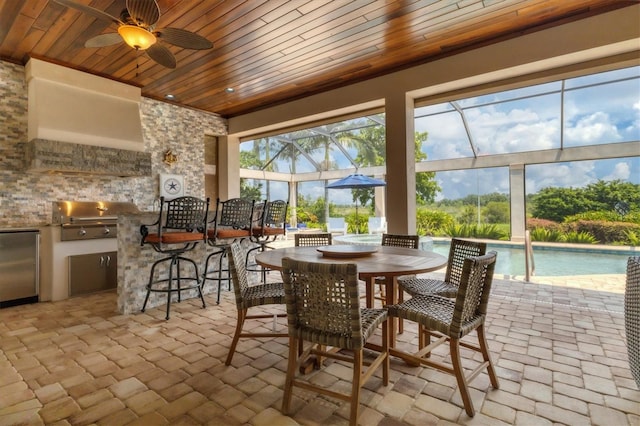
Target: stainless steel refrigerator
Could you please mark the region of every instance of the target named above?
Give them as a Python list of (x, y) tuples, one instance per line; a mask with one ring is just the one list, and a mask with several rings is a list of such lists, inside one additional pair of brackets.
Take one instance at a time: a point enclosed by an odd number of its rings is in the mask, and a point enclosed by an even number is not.
[(39, 245), (40, 235), (38, 230), (9, 230), (0, 232), (0, 308), (22, 304), (38, 302), (39, 278)]

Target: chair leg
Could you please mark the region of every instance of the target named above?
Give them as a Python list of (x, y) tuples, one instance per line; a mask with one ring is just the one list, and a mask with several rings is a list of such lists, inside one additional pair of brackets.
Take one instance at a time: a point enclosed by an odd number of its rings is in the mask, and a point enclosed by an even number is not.
[(179, 304), (181, 301), (181, 278), (180, 261), (180, 257), (176, 257), (175, 259), (176, 273), (177, 290), (178, 300)]
[(361, 387), (363, 360), (363, 349), (358, 350), (354, 350), (353, 378), (350, 405), (350, 420), (349, 424), (352, 426), (356, 426), (359, 413), (359, 399)]
[(468, 388), (468, 386), (461, 361), (459, 339), (452, 339), (450, 341), (450, 350), (452, 365), (466, 412), (469, 417), (474, 417), (475, 412)]
[[(203, 305), (203, 308), (206, 308), (206, 303), (204, 299), (202, 291), (202, 287), (204, 284), (204, 277), (201, 285), (200, 278), (198, 272), (198, 268), (196, 262), (192, 259), (186, 257), (178, 256), (178, 261), (185, 261), (191, 264), (194, 268), (195, 277), (198, 293)], [(180, 275), (178, 278), (178, 288), (180, 288)], [(181, 301), (180, 296), (181, 291), (178, 291), (179, 297), (178, 301)], [(180, 269), (179, 264), (178, 266), (178, 272)]]
[[(170, 305), (172, 301), (172, 293), (177, 292), (177, 301), (181, 303), (182, 280), (195, 280), (197, 289), (204, 309), (206, 306), (201, 287), (197, 264), (193, 259), (181, 256), (176, 251), (168, 257), (160, 259), (153, 263), (151, 269), (144, 302), (141, 312), (145, 312), (146, 308), (151, 292), (162, 292), (167, 294), (166, 305), (166, 314), (165, 319), (168, 320), (170, 316)], [(156, 267), (160, 264), (169, 261), (168, 270), (168, 278), (154, 281)], [(187, 276), (183, 278), (181, 268), (182, 260), (194, 266), (194, 277)], [(154, 288), (155, 284), (166, 283), (166, 289), (162, 288)], [(189, 285), (183, 289), (186, 290), (193, 288)], [(176, 287), (173, 286), (175, 281)]]
[(202, 305), (203, 309), (206, 308), (206, 303), (204, 297), (203, 298), (202, 285), (205, 283), (200, 284), (199, 280), (198, 283), (197, 287), (199, 295), (199, 296), (202, 302)]
[[(398, 296), (398, 304), (403, 303), (404, 299), (404, 293), (402, 287), (397, 282), (398, 292), (397, 298)], [(402, 334), (404, 329), (403, 326), (403, 318), (398, 318), (398, 334)]]
[(170, 260), (171, 260), (171, 257), (166, 258), (160, 259), (153, 263), (152, 267), (151, 268), (149, 280), (147, 287), (147, 292), (143, 306), (141, 310), (141, 312), (145, 312), (147, 302), (148, 302), (149, 297), (153, 283), (153, 279), (155, 271), (156, 266), (165, 261)]
[(251, 271), (255, 265), (249, 263), (249, 258), (251, 253), (257, 250), (261, 249), (262, 245), (261, 246), (260, 242), (252, 241), (256, 245), (247, 250), (246, 256), (245, 259), (245, 266), (248, 271)]
[[(327, 357), (320, 355), (322, 354), (317, 354), (316, 356), (315, 354), (315, 359), (316, 369), (320, 369), (324, 367), (324, 363)], [(317, 344), (316, 346), (319, 351), (322, 352), (326, 352), (327, 350), (327, 346), (325, 345)]]
[(390, 359), (389, 352), (389, 347), (390, 329), (392, 321), (387, 318), (382, 325), (382, 351), (386, 354), (382, 365), (383, 371), (383, 385), (387, 386), (389, 382)]
[(220, 254), (220, 256), (218, 268), (218, 275), (217, 298), (217, 302), (216, 302), (219, 306), (220, 302), (221, 292), (222, 279), (222, 275), (223, 269), (222, 271), (223, 264), (223, 260), (226, 253), (226, 251), (225, 251)]
[(300, 342), (298, 338), (290, 336), (289, 339), (289, 351), (286, 378), (284, 386), (284, 392), (281, 412), (286, 415), (289, 414), (290, 405), (292, 394), (293, 382), (295, 378), (297, 361), (298, 357), (297, 350)]
[(146, 306), (147, 303), (151, 292), (151, 288), (153, 281), (154, 271), (157, 264), (157, 262), (152, 265), (152, 267), (150, 273), (149, 281), (147, 287), (147, 291), (141, 312), (145, 312)]
[(492, 363), (486, 339), (484, 324), (482, 324), (477, 328), (477, 332), (479, 343), (480, 348), (484, 361), (488, 363), (487, 370), (493, 389), (499, 389), (499, 381)]
[[(427, 346), (431, 343), (431, 335), (428, 328), (420, 324), (418, 326), (418, 334), (419, 340), (418, 349), (421, 350)], [(424, 355), (424, 357), (429, 358), (431, 354), (430, 352)]]
[[(220, 304), (221, 286), (222, 281), (228, 279), (229, 283), (229, 289), (231, 289), (230, 278), (228, 274), (226, 279), (223, 279), (222, 274), (223, 257), (226, 255), (226, 250), (222, 249), (222, 250), (215, 251), (209, 254), (206, 259), (202, 286), (204, 286), (207, 280), (216, 281), (218, 282), (217, 289), (217, 299), (216, 303)], [(219, 255), (220, 255), (218, 262), (218, 270), (210, 271), (209, 268), (210, 263), (213, 257)], [(217, 273), (217, 278), (211, 277), (207, 277), (211, 274), (214, 274)]]
[[(173, 270), (177, 260), (175, 257), (172, 257), (169, 267), (169, 275), (167, 283), (168, 287), (167, 288), (167, 298), (166, 315), (165, 319), (169, 321), (170, 313), (171, 296), (172, 290), (173, 274)], [(180, 292), (178, 290), (178, 296), (180, 296)], [(178, 285), (179, 287), (179, 280)]]
[[(263, 253), (267, 248), (271, 248), (267, 244), (269, 240), (254, 241), (252, 242), (257, 245), (248, 250), (245, 259), (245, 265), (248, 271), (254, 272), (258, 272), (257, 266), (260, 265), (254, 263), (250, 264), (249, 261), (250, 254), (254, 251), (258, 250)], [(261, 272), (261, 279), (263, 283), (266, 283), (266, 277), (268, 270), (264, 266), (260, 266), (259, 272)]]
[(226, 361), (225, 360), (225, 365), (230, 365), (238, 343), (240, 336), (247, 313), (247, 309), (242, 310), (238, 310), (237, 317), (237, 322), (235, 331)]

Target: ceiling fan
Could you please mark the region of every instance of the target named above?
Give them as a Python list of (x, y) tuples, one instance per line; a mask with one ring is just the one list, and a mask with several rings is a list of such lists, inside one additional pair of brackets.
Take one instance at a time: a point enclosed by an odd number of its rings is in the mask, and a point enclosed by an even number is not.
[(126, 0), (126, 7), (117, 18), (101, 10), (70, 0), (52, 0), (63, 6), (76, 9), (98, 19), (119, 25), (116, 32), (98, 35), (89, 39), (85, 43), (85, 47), (93, 47), (98, 48), (113, 45), (123, 41), (131, 47), (137, 50), (144, 50), (152, 60), (165, 67), (176, 68), (176, 59), (167, 47), (156, 42), (160, 40), (182, 48), (201, 50), (213, 48), (213, 44), (205, 38), (197, 34), (187, 30), (175, 28), (155, 28), (160, 16), (160, 10), (156, 0)]

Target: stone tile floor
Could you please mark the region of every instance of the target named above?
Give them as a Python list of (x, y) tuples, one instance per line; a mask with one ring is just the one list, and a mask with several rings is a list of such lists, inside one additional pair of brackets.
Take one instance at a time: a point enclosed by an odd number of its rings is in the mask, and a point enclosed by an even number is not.
[[(287, 350), (286, 339), (241, 340), (231, 367), (223, 365), (237, 316), (231, 292), (225, 291), (220, 306), (215, 305), (215, 294), (206, 295), (208, 307), (204, 310), (195, 299), (172, 304), (172, 319), (164, 321), (164, 305), (133, 315), (116, 314), (116, 293), (110, 292), (0, 310), (0, 425), (37, 424), (162, 425), (337, 425), (348, 424), (348, 404), (296, 389), (291, 418), (280, 414)], [(476, 417), (466, 417), (453, 377), (429, 368), (411, 367), (393, 359), (390, 385), (382, 387), (379, 373), (361, 394), (361, 425), (511, 424), (522, 425), (640, 425), (640, 393), (629, 371), (624, 335), (624, 275), (611, 276), (535, 278), (537, 283), (495, 278), (488, 320), (488, 338), (501, 389), (493, 390), (484, 372), (471, 385)], [(336, 361), (308, 378), (335, 388), (345, 388), (351, 372)], [(399, 345), (415, 345), (417, 338), (412, 323), (405, 323), (405, 333), (399, 336)], [(254, 328), (272, 328), (270, 319), (260, 323), (252, 322)], [(284, 321), (276, 326), (284, 331)]]

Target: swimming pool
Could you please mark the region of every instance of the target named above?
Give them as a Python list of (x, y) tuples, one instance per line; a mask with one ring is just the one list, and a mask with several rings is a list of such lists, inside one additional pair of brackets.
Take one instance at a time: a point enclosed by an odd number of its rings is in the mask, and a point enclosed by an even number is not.
[[(534, 244), (535, 276), (561, 276), (607, 274), (625, 274), (628, 256), (640, 256), (640, 250), (633, 250), (617, 247), (608, 248), (603, 246), (591, 247), (583, 247)], [(495, 250), (498, 254), (495, 273), (499, 275), (520, 276), (525, 276), (525, 258), (523, 246), (518, 244), (497, 242), (488, 244), (488, 250)], [(381, 236), (366, 234), (364, 235), (349, 235), (333, 237), (336, 243), (355, 244), (380, 244)], [(421, 250), (432, 250), (437, 253), (448, 256), (450, 242), (446, 240), (433, 240), (428, 237), (421, 237)]]
[[(625, 274), (627, 261), (629, 256), (639, 256), (640, 252), (629, 250), (618, 250), (554, 247), (534, 245), (533, 249), (535, 266), (535, 276), (561, 276), (607, 274)], [(488, 244), (488, 250), (495, 250), (498, 254), (496, 265), (495, 274), (501, 274), (513, 276), (525, 276), (525, 258), (523, 246), (513, 246), (498, 244)], [(446, 256), (449, 250), (449, 242), (443, 241), (436, 241), (433, 246), (433, 251)]]

